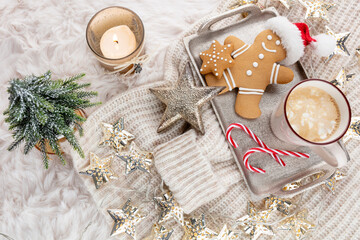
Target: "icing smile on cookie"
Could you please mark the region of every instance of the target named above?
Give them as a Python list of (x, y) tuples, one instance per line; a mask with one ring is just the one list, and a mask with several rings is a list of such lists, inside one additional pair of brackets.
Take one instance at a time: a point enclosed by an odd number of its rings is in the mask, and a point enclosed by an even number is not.
[(267, 48), (266, 47), (264, 42), (262, 42), (262, 46), (265, 51), (276, 53), (276, 50), (272, 50)]

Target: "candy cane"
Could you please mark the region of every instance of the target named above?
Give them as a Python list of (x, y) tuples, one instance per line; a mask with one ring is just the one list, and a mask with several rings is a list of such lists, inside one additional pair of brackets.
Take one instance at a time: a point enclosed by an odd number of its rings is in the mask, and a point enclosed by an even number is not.
[[(238, 145), (233, 139), (231, 135), (231, 131), (235, 128), (240, 129), (244, 131), (250, 136), (251, 136), (254, 141), (258, 143), (258, 145), (264, 148), (266, 148), (268, 149), (267, 145), (261, 140), (246, 126), (242, 124), (238, 123), (232, 123), (234, 124), (230, 124), (226, 132), (226, 137), (235, 149), (236, 147), (237, 149)], [(275, 154), (270, 154), (281, 166), (285, 166), (286, 165), (284, 161), (278, 156)]]
[(248, 128), (244, 125), (239, 123), (232, 123), (234, 124), (230, 124), (226, 132), (226, 137), (227, 139), (234, 148), (238, 148), (238, 145), (233, 139), (231, 135), (231, 131), (235, 128), (240, 129), (244, 131), (250, 136), (251, 136), (254, 141), (257, 142), (260, 147), (256, 148), (252, 148), (245, 153), (243, 157), (243, 161), (246, 168), (253, 172), (261, 173), (265, 173), (266, 171), (260, 168), (258, 168), (254, 167), (249, 164), (249, 158), (252, 153), (259, 152), (264, 152), (270, 154), (280, 165), (285, 166), (285, 162), (277, 155), (290, 156), (304, 158), (309, 158), (309, 155), (300, 152), (288, 151), (276, 149), (272, 149), (270, 148), (262, 141)]

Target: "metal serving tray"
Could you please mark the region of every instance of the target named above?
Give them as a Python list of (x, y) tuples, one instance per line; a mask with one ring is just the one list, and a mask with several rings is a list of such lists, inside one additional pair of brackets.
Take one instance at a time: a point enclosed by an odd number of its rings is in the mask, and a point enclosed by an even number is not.
[[(262, 198), (272, 194), (279, 196), (290, 197), (311, 188), (317, 186), (333, 175), (336, 169), (327, 164), (316, 154), (306, 147), (301, 147), (280, 141), (272, 132), (270, 126), (270, 117), (272, 112), (280, 100), (287, 91), (298, 82), (308, 77), (299, 62), (290, 67), (294, 71), (295, 77), (291, 83), (282, 85), (269, 85), (266, 90), (261, 100), (260, 107), (263, 114), (258, 119), (252, 120), (242, 118), (235, 113), (234, 107), (237, 91), (232, 91), (216, 97), (212, 102), (213, 107), (223, 131), (225, 132), (229, 124), (238, 122), (246, 125), (266, 143), (269, 147), (274, 148), (310, 153), (310, 159), (302, 159), (291, 157), (281, 157), (288, 164), (284, 167), (279, 166), (268, 154), (262, 153), (254, 154), (250, 157), (250, 161), (253, 166), (261, 167), (266, 170), (265, 174), (253, 173), (246, 169), (242, 161), (242, 156), (246, 151), (252, 147), (257, 147), (256, 143), (245, 133), (240, 131), (233, 131), (232, 135), (239, 144), (237, 149), (230, 147), (237, 164), (245, 180), (245, 182), (254, 200)], [(224, 13), (215, 17), (202, 25), (198, 30), (196, 34), (184, 38), (184, 43), (187, 51), (197, 75), (201, 80), (202, 84), (207, 85), (199, 70), (201, 66), (201, 60), (198, 53), (208, 49), (211, 44), (212, 40), (217, 40), (222, 43), (227, 36), (232, 35), (236, 36), (245, 42), (251, 44), (258, 33), (265, 29), (263, 25), (266, 20), (273, 17), (278, 16), (278, 14), (274, 8), (270, 8), (263, 10), (254, 5), (247, 5)], [(213, 25), (220, 21), (235, 16), (239, 19), (237, 22), (215, 30), (211, 29)], [(306, 179), (306, 183), (298, 188), (289, 190), (283, 189), (286, 184)], [(319, 173), (323, 175), (316, 179), (310, 177)], [(240, 16), (245, 12), (249, 13), (247, 17), (241, 19)], [(310, 178), (315, 180), (308, 181)]]

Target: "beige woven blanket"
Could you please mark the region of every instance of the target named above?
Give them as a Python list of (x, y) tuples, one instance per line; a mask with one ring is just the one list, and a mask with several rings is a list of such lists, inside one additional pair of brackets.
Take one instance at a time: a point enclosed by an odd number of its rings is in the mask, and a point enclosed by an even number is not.
[[(115, 161), (112, 166), (118, 176), (118, 180), (111, 181), (96, 191), (90, 177), (81, 176), (85, 184), (98, 206), (108, 224), (109, 235), (113, 222), (106, 210), (112, 208), (120, 208), (129, 197), (146, 217), (136, 228), (138, 239), (146, 237), (150, 232), (153, 223), (157, 221), (159, 211), (152, 200), (153, 196), (160, 196), (163, 179), (190, 217), (198, 217), (201, 213), (205, 213), (208, 227), (218, 232), (226, 222), (231, 227), (236, 219), (246, 215), (246, 206), (249, 194), (232, 157), (210, 105), (204, 106), (203, 116), (207, 133), (203, 138), (192, 130), (187, 130), (184, 134), (186, 127), (182, 121), (165, 133), (157, 134), (156, 130), (164, 109), (163, 104), (150, 93), (148, 88), (165, 83), (158, 83), (154, 85), (146, 85), (128, 91), (109, 102), (92, 114), (84, 125), (85, 135), (80, 142), (87, 157), (91, 151), (103, 157), (109, 153), (109, 148), (102, 148), (98, 146), (101, 136), (100, 122), (114, 123), (121, 116), (125, 117), (125, 129), (137, 136), (135, 141), (143, 150), (154, 151), (156, 167), (151, 167), (151, 174), (138, 171), (125, 177), (124, 161)], [(320, 187), (304, 193), (298, 206), (309, 209), (309, 220), (317, 225), (316, 229), (309, 235), (309, 239), (360, 239), (360, 173), (359, 168), (360, 151), (358, 140), (350, 140), (347, 144), (352, 160), (342, 171), (347, 174), (347, 178), (337, 183), (335, 196)], [(328, 25), (336, 32), (351, 31), (351, 36), (346, 44), (352, 56), (336, 56), (328, 63), (308, 53), (300, 60), (310, 77), (333, 79), (342, 66), (357, 75), (347, 86), (347, 95), (351, 103), (354, 116), (360, 116), (359, 84), (360, 66), (355, 63), (355, 49), (360, 43), (360, 29), (360, 4), (358, 0), (338, 1), (338, 6), (329, 11), (330, 22), (326, 24), (320, 21), (306, 21), (314, 34), (324, 32), (324, 26)], [(207, 16), (189, 29), (168, 49), (165, 65), (165, 82), (175, 81), (188, 60), (182, 41), (183, 37), (194, 33), (199, 26), (211, 16)], [(277, 1), (261, 2), (268, 6), (275, 6), (281, 14), (287, 16), (292, 21), (302, 21), (306, 10), (297, 2), (289, 11)], [(169, 228), (174, 228), (172, 239), (182, 239), (183, 231), (180, 225), (172, 220), (164, 224)], [(195, 168), (189, 174), (200, 174), (193, 179), (183, 180), (187, 177), (182, 175), (184, 160), (193, 161), (185, 167)], [(73, 153), (74, 165), (79, 171), (89, 164), (88, 158), (82, 159)], [(213, 16), (229, 9), (235, 2), (222, 1), (212, 15)], [(276, 231), (276, 236), (270, 239), (293, 239), (289, 231)], [(206, 176), (202, 182), (192, 183), (201, 176)], [(118, 239), (131, 239), (125, 234), (121, 234)], [(240, 232), (241, 239), (247, 239), (240, 229), (233, 229)], [(203, 183), (210, 184), (212, 188), (201, 188)], [(172, 168), (165, 168), (165, 164), (173, 164)], [(217, 144), (213, 144), (213, 139), (219, 140)], [(236, 17), (227, 21), (236, 21)], [(183, 154), (179, 161), (179, 153)], [(265, 235), (259, 239), (267, 239)]]

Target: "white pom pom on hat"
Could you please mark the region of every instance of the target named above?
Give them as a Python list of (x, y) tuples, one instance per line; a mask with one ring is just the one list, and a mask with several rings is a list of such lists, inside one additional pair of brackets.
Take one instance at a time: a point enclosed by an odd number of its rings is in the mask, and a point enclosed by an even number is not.
[(320, 56), (325, 57), (329, 56), (334, 50), (336, 47), (336, 40), (329, 35), (325, 34), (321, 34), (314, 36), (314, 39), (317, 41), (312, 41), (310, 44), (310, 45), (313, 49), (315, 53), (316, 54)]
[(336, 47), (336, 40), (330, 36), (325, 34), (320, 34), (314, 37), (311, 37), (307, 24), (303, 23), (291, 23), (286, 17), (280, 16), (269, 19), (265, 24), (265, 27), (271, 30), (279, 36), (281, 40), (283, 47), (286, 49), (287, 53), (286, 57), (281, 63), (285, 65), (290, 65), (296, 62), (303, 56), (304, 52), (305, 46), (310, 45), (315, 54), (322, 56), (328, 56), (333, 52)]

